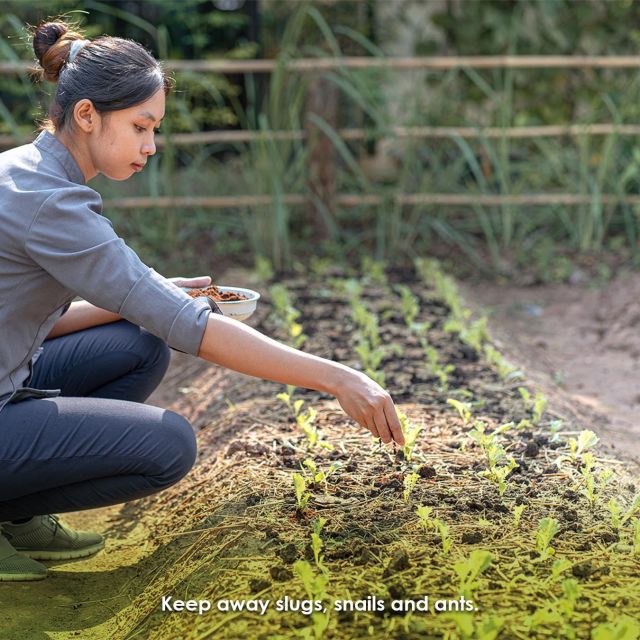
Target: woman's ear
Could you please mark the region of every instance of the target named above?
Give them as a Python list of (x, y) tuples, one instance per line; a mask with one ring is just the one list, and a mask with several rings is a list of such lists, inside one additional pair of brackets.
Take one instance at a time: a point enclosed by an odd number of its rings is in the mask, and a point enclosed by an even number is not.
[(78, 101), (74, 107), (73, 113), (75, 122), (80, 128), (80, 129), (86, 133), (90, 133), (95, 128), (97, 120), (97, 113), (91, 100), (87, 99), (83, 99)]

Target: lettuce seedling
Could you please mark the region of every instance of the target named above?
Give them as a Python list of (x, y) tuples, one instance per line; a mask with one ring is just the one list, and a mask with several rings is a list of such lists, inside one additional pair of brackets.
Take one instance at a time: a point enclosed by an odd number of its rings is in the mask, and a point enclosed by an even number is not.
[(419, 523), (422, 528), (426, 530), (434, 527), (433, 521), (431, 520), (430, 516), (433, 510), (430, 506), (421, 505), (416, 509), (416, 513), (419, 519)]
[(297, 503), (299, 510), (303, 511), (306, 507), (311, 497), (310, 493), (306, 491), (307, 486), (306, 479), (300, 473), (294, 472), (293, 475), (293, 479)]
[(319, 470), (315, 461), (307, 457), (303, 462), (302, 470), (305, 476), (309, 476), (307, 480), (308, 483), (318, 484), (323, 481), (325, 488), (325, 494), (327, 490), (327, 480), (329, 476), (333, 474), (336, 470), (342, 466), (340, 462), (333, 462), (327, 471)]
[(580, 432), (577, 440), (570, 438), (568, 442), (570, 451), (571, 461), (575, 462), (584, 455), (587, 450), (595, 446), (599, 440), (599, 438), (592, 430), (584, 430)]
[(419, 476), (415, 471), (411, 473), (406, 475), (403, 482), (404, 487), (403, 498), (406, 504), (408, 503), (410, 494), (415, 487)]
[(396, 286), (396, 290), (401, 294), (401, 309), (406, 325), (411, 329), (414, 323), (415, 318), (418, 316), (420, 310), (418, 298), (413, 294), (408, 286), (400, 284)]
[(536, 533), (536, 547), (540, 555), (540, 560), (545, 560), (552, 556), (555, 552), (554, 548), (550, 546), (550, 543), (553, 538), (559, 531), (559, 522), (553, 518), (542, 518), (539, 523), (537, 532)]
[(640, 495), (636, 495), (630, 506), (623, 516), (623, 509), (621, 504), (617, 501), (615, 497), (612, 497), (607, 505), (610, 513), (612, 526), (617, 532), (625, 525), (627, 521), (631, 519), (640, 508)]
[(453, 545), (453, 541), (450, 535), (450, 531), (448, 526), (441, 520), (437, 518), (432, 520), (440, 535), (443, 552), (447, 555), (451, 549)]
[(466, 426), (470, 422), (472, 415), (471, 407), (469, 403), (462, 402), (452, 398), (447, 398), (446, 403), (454, 407), (463, 421), (463, 425)]
[(490, 566), (494, 559), (494, 554), (485, 550), (473, 550), (468, 558), (454, 564), (454, 569), (459, 578), (460, 582), (459, 591), (468, 599), (472, 599), (472, 593), (476, 586), (476, 582), (481, 573), (485, 571)]
[(323, 542), (320, 535), (323, 527), (326, 523), (326, 519), (320, 516), (313, 523), (313, 533), (311, 534), (312, 542), (312, 548), (314, 555), (314, 559), (317, 566), (324, 574), (327, 570), (323, 563), (324, 556), (321, 552), (323, 546)]
[(405, 444), (402, 449), (405, 460), (409, 461), (413, 457), (413, 453), (419, 432), (425, 427), (422, 424), (418, 425), (411, 422), (404, 412), (398, 412), (399, 421), (401, 425), (401, 429), (405, 440)]
[(514, 506), (514, 527), (516, 530), (519, 526), (521, 516), (526, 507), (525, 503), (520, 505)]

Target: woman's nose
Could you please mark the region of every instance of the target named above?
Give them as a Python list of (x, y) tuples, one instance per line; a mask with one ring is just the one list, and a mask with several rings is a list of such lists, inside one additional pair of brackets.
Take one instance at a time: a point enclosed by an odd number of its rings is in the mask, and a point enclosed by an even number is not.
[(150, 142), (152, 143), (145, 143), (142, 147), (142, 153), (145, 155), (154, 155), (156, 152), (156, 146), (154, 141)]

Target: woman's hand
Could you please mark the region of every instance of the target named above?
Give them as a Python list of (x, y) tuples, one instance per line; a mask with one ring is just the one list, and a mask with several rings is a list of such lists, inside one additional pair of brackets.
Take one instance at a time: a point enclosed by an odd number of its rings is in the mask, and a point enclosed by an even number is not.
[(188, 278), (179, 276), (177, 277), (169, 278), (167, 279), (180, 287), (203, 288), (207, 287), (211, 284), (212, 280), (210, 276), (203, 276)]
[(399, 419), (392, 399), (388, 392), (365, 374), (346, 367), (339, 383), (332, 392), (338, 400), (344, 412), (363, 427), (367, 429), (376, 437), (381, 438), (383, 443), (387, 444), (393, 440), (401, 446), (405, 444)]

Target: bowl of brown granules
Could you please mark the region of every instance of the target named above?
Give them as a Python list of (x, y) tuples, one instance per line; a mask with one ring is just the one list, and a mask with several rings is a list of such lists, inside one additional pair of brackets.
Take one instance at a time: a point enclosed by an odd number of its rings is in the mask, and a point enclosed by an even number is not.
[(224, 315), (240, 321), (245, 320), (251, 316), (256, 308), (257, 302), (260, 297), (259, 293), (250, 289), (230, 286), (217, 286), (213, 284), (205, 288), (199, 288), (181, 287), (185, 292), (192, 297), (206, 296), (214, 300)]

